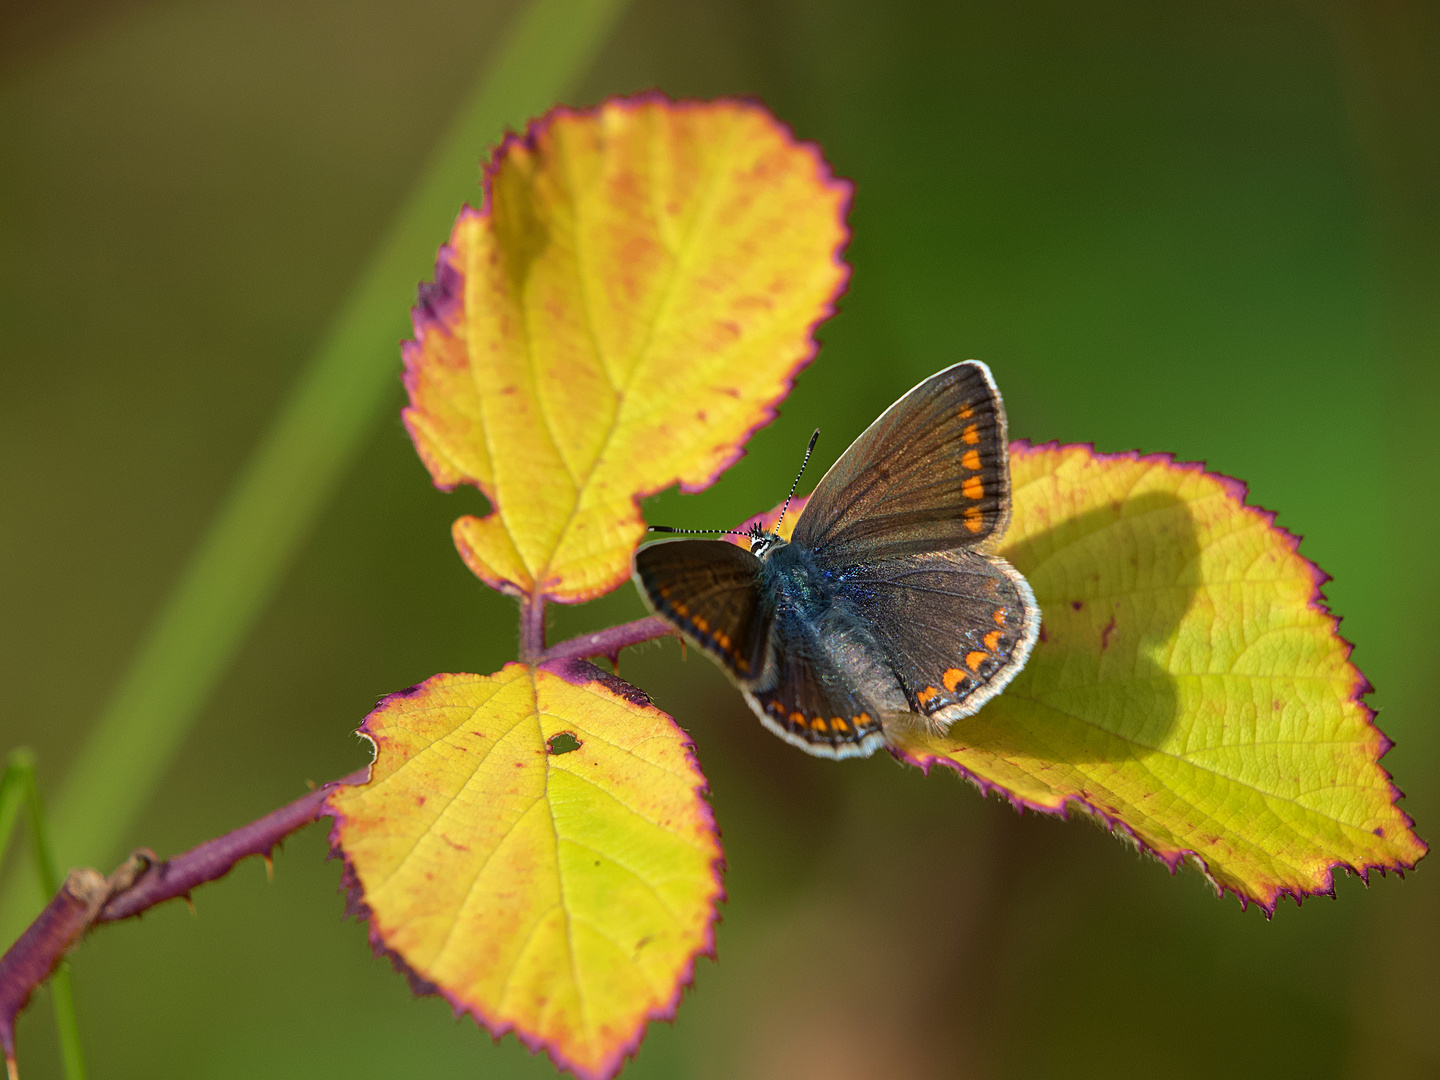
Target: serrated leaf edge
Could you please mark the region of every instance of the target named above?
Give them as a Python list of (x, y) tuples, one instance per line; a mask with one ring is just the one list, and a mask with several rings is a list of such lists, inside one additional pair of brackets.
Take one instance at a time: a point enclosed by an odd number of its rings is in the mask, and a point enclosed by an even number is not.
[[(388, 946), (381, 935), (353, 865), (340, 844), (340, 832), (347, 818), (327, 800), (320, 816), (331, 816), (327, 860), (336, 859), (342, 863), (340, 890), (345, 898), (345, 915), (367, 923), (368, 940), (375, 956), (388, 960), (396, 972), (404, 976), (415, 996), (438, 996), (447, 1002), (457, 1018), (468, 1015), (497, 1042), (510, 1033), (533, 1054), (543, 1051), (555, 1066), (583, 1080), (611, 1080), (639, 1050), (652, 1021), (673, 1022), (686, 990), (694, 985), (697, 962), (701, 956), (716, 959), (716, 928), (720, 919), (719, 906), (727, 900), (723, 880), (726, 864), (720, 842), (720, 831), (710, 801), (710, 791), (690, 735), (665, 713), (680, 733), (686, 757), (702, 780), (694, 789), (700, 810), (702, 827), (713, 835), (721, 855), (710, 864), (715, 886), (701, 947), (693, 952), (677, 978), (670, 1000), (649, 1010), (639, 1021), (634, 1032), (608, 1053), (599, 1068), (592, 1070), (572, 1060), (542, 1037), (530, 1034), (513, 1021), (492, 1019), (485, 1011), (421, 976), (398, 951)], [(540, 665), (540, 669), (581, 687), (596, 683), (632, 704), (654, 708), (644, 691), (584, 661), (570, 661), (562, 665)], [(364, 784), (370, 783), (378, 747), (367, 728), (371, 717), (387, 709), (391, 703), (420, 694), (434, 680), (468, 673), (439, 674), (381, 699), (356, 732), (372, 746), (372, 760)], [(537, 668), (531, 665), (532, 681)]]
[[(726, 105), (763, 109), (788, 144), (812, 157), (820, 185), (840, 194), (840, 238), (830, 256), (841, 275), (830, 298), (806, 330), (809, 347), (782, 380), (782, 390), (768, 402), (761, 402), (755, 422), (742, 433), (731, 452), (705, 480), (695, 484), (679, 482), (677, 477), (631, 494), (635, 522), (644, 523), (641, 502), (678, 482), (681, 493), (694, 494), (709, 488), (726, 471), (745, 456), (748, 439), (779, 416), (779, 405), (788, 397), (800, 372), (811, 364), (819, 352), (816, 330), (838, 312), (839, 301), (848, 291), (852, 270), (843, 257), (853, 235), (848, 220), (854, 193), (854, 183), (838, 175), (817, 142), (800, 139), (789, 124), (775, 116), (759, 98), (729, 95), (711, 99), (673, 98), (656, 89), (627, 96), (610, 98), (590, 108), (557, 106), (527, 124), (523, 132), (507, 131), (488, 159), (481, 174), (481, 209), (463, 205), (456, 222), (468, 216), (487, 218), (491, 212), (494, 181), (508, 152), (515, 146), (536, 152), (541, 135), (560, 119), (583, 119), (599, 115), (608, 106), (634, 110), (654, 104), (681, 110)], [(417, 304), (412, 310), (413, 338), (402, 343), (403, 384), (413, 400), (425, 335), (434, 332), (449, 334), (448, 323), (463, 299), (464, 276), (453, 264), (454, 250), (448, 243), (439, 249), (433, 282), (420, 284)], [(538, 597), (568, 604), (583, 603), (613, 591), (631, 578), (628, 564), (611, 579), (573, 597), (556, 598), (546, 592), (547, 581), (534, 583)], [(467, 566), (492, 588), (510, 595), (527, 596), (527, 588), (500, 576), (475, 570), (475, 560), (466, 559)], [(497, 499), (485, 485), (467, 480), (447, 484), (433, 479), (434, 486), (448, 493), (467, 483), (479, 489), (491, 505), (485, 521), (499, 513)], [(413, 405), (402, 409), (402, 421), (418, 450), (423, 444), (413, 418)]]
[(1354, 675), (1349, 700), (1363, 709), (1366, 726), (1375, 737), (1378, 750), (1372, 760), (1388, 787), (1391, 803), (1422, 850), (1414, 861), (1397, 860), (1393, 863), (1365, 863), (1358, 867), (1339, 859), (1326, 868), (1321, 886), (1313, 890), (1278, 887), (1265, 896), (1253, 896), (1212, 876), (1206, 860), (1191, 848), (1160, 849), (1147, 843), (1125, 822), (1079, 795), (1068, 795), (1052, 806), (1016, 795), (1001, 784), (984, 779), (947, 757), (914, 755), (892, 745), (890, 752), (901, 762), (915, 766), (928, 776), (932, 766), (939, 764), (956, 772), (986, 796), (994, 793), (1007, 799), (1017, 812), (1032, 811), (1066, 819), (1072, 807), (1084, 813), (1143, 852), (1159, 860), (1174, 876), (1187, 861), (1201, 872), (1220, 896), (1231, 891), (1246, 911), (1251, 903), (1263, 910), (1267, 920), (1272, 919), (1281, 900), (1289, 896), (1299, 907), (1308, 896), (1335, 896), (1335, 873), (1338, 869), (1359, 877), (1368, 887), (1370, 870), (1392, 870), (1401, 876), (1428, 853), (1428, 844), (1414, 833), (1414, 821), (1397, 803), (1405, 796), (1379, 762), (1396, 744), (1375, 724), (1376, 712), (1363, 699), (1374, 687), (1350, 658), (1355, 646), (1339, 633), (1340, 617), (1331, 612), (1322, 588), (1332, 577), (1298, 551), (1303, 537), (1275, 524), (1276, 513), (1248, 503), (1249, 486), (1242, 480), (1209, 470), (1204, 462), (1177, 462), (1173, 453), (1099, 452), (1092, 443), (1032, 443), (1027, 440), (1013, 440), (1010, 445), (1011, 456), (1043, 452), (1085, 451), (1093, 460), (1143, 463), (1198, 474), (1218, 482), (1243, 512), (1259, 519), (1266, 529), (1278, 534), (1311, 576), (1312, 592), (1307, 605), (1330, 621), (1331, 634), (1344, 648), (1345, 661)]

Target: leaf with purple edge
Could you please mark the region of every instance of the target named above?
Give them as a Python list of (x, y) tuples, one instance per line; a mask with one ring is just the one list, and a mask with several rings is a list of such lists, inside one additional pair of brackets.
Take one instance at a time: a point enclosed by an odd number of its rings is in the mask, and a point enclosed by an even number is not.
[(1089, 813), (1176, 868), (1188, 858), (1217, 886), (1272, 913), (1280, 897), (1332, 893), (1334, 870), (1410, 869), (1427, 849), (1395, 802), (1400, 794), (1378, 762), (1390, 746), (1362, 699), (1368, 688), (1319, 592), (1326, 576), (1298, 553), (1298, 540), (1273, 524), (1273, 515), (1246, 505), (1243, 484), (1164, 456), (1102, 455), (1085, 446), (1011, 446), (1015, 513), (1000, 552), (1027, 575), (1044, 615), (1041, 637), (1027, 665), (1000, 697), (941, 737), (913, 731), (896, 733), (896, 755), (926, 769), (940, 763), (1023, 806), (1060, 815), (1073, 808)]
[(406, 344), (407, 427), (437, 486), (476, 485), (491, 500), (493, 513), (455, 522), (455, 543), (476, 575), (502, 591), (574, 604), (601, 595), (627, 579), (631, 553), (645, 531), (636, 499), (676, 483), (689, 493), (703, 489), (740, 456), (748, 435), (771, 419), (797, 372), (814, 355), (813, 327), (830, 314), (849, 274), (841, 259), (850, 185), (835, 178), (814, 145), (800, 142), (758, 104), (735, 100), (678, 103), (654, 94), (608, 102), (590, 112), (557, 109), (500, 147), (486, 173), (483, 209), (463, 211), (415, 312), (415, 340)]
[(372, 943), (405, 970), (419, 991), (440, 994), (498, 1036), (512, 1030), (532, 1050), (544, 1049), (556, 1064), (586, 1078), (612, 1077), (638, 1045), (649, 1019), (672, 1019), (698, 954), (712, 955), (722, 855), (703, 780), (687, 736), (636, 689), (581, 662), (557, 672), (513, 663), (491, 676), (441, 675), (382, 702), (360, 729), (377, 748), (369, 782), (331, 793), (332, 843), (343, 856), (357, 907), (369, 918)]

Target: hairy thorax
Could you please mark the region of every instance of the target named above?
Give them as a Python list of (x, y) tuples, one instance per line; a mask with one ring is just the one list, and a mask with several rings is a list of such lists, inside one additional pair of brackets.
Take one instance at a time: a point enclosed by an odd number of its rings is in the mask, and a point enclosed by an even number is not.
[[(806, 657), (821, 671), (841, 680), (858, 705), (875, 715), (906, 713), (909, 707), (901, 686), (883, 654), (861, 622), (838, 595), (836, 585), (806, 549), (776, 540), (762, 553), (761, 594), (772, 599), (775, 626), (786, 647)], [(772, 675), (774, 657), (766, 657), (766, 675)]]

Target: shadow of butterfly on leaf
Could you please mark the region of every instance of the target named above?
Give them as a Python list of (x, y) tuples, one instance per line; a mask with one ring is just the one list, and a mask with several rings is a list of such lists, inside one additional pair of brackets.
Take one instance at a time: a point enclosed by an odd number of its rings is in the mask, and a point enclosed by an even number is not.
[[(1051, 717), (1056, 760), (1085, 760), (1089, 754), (1132, 756), (1136, 746), (1158, 748), (1179, 715), (1179, 693), (1156, 656), (1171, 642), (1194, 596), (1199, 546), (1189, 509), (1175, 496), (1157, 492), (1117, 501), (1055, 524), (1049, 531), (1005, 545), (1013, 503), (1004, 406), (988, 366), (968, 360), (930, 376), (894, 403), (852, 444), (815, 488), (788, 540), (756, 524), (743, 535), (750, 549), (719, 540), (665, 540), (644, 546), (635, 555), (635, 581), (650, 608), (713, 658), (735, 682), (765, 727), (810, 754), (835, 758), (866, 756), (885, 745), (902, 753), (925, 744), (941, 751), (982, 737), (999, 743), (991, 752), (1033, 759), (1052, 741), (1042, 713)], [(1019, 674), (1023, 688), (987, 722), (971, 719)], [(1026, 675), (1026, 659), (1037, 644), (1047, 658)]]
[(1039, 638), (1026, 666), (991, 705), (949, 729), (949, 738), (1003, 757), (1011, 755), (1071, 764), (1127, 760), (1158, 752), (1181, 715), (1180, 691), (1170, 660), (1182, 622), (1196, 600), (1200, 578), (1198, 533), (1189, 507), (1173, 494), (1154, 492), (1086, 512), (1000, 550), (1030, 582), (1044, 616)]

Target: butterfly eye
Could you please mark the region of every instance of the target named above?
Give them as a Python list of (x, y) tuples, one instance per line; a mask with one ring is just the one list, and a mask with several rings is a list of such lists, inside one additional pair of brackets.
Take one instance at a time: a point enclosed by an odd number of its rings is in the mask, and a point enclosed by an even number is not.
[(750, 538), (751, 548), (750, 546), (751, 553), (760, 558), (768, 548), (774, 544), (776, 538), (770, 534), (762, 532), (754, 535)]

